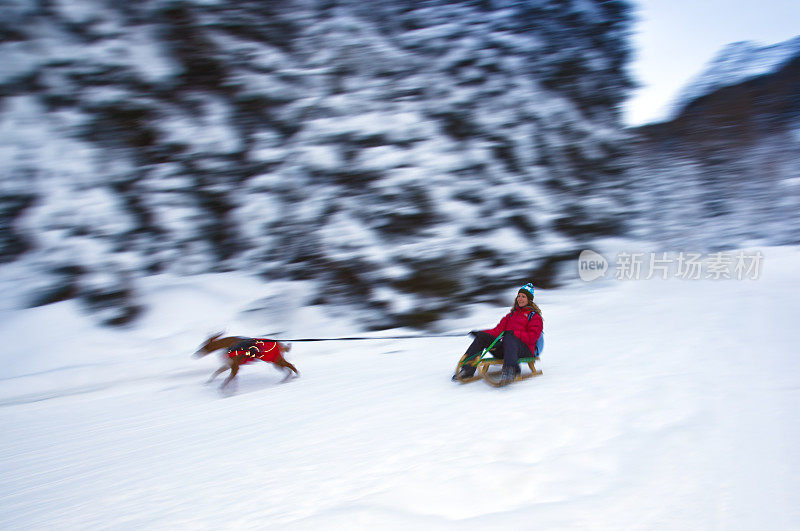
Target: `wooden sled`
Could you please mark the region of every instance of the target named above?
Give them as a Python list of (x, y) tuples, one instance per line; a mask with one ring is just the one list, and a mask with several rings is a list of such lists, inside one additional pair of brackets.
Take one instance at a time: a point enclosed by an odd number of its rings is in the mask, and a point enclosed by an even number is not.
[[(484, 359), (479, 362), (476, 372), (483, 378), (485, 382), (494, 387), (501, 387), (500, 380), (501, 371), (489, 371), (490, 367), (494, 366), (498, 366), (502, 367), (503, 359)], [(535, 363), (540, 358), (536, 357), (520, 358), (520, 365), (527, 364), (530, 369), (529, 373), (522, 372), (515, 378), (514, 383), (544, 374), (541, 370), (536, 369)]]
[[(482, 375), (476, 370), (475, 374), (472, 377), (464, 379), (458, 379), (457, 381), (460, 383), (467, 383), (475, 381), (482, 378)], [(458, 373), (463, 364), (467, 356), (466, 353), (460, 358), (456, 368), (456, 373)]]
[[(482, 378), (490, 385), (494, 387), (500, 387), (500, 371), (489, 371), (490, 367), (494, 366), (498, 366), (502, 367), (503, 360), (496, 358), (486, 358), (480, 357), (478, 363), (475, 375), (470, 378), (456, 380), (460, 383), (469, 383)], [(515, 378), (515, 382), (527, 379), (544, 374), (541, 370), (536, 369), (535, 362), (540, 359), (537, 357), (519, 358), (520, 365), (527, 364), (531, 372), (526, 374), (522, 372)], [(459, 371), (465, 360), (467, 354), (464, 354), (459, 361), (456, 368), (456, 373)]]

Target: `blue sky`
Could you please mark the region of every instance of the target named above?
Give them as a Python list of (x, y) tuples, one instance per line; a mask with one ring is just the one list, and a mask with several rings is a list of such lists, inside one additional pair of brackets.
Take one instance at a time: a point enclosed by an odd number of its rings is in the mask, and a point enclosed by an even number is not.
[(625, 124), (636, 125), (653, 121), (663, 117), (668, 106), (681, 88), (703, 69), (723, 46), (738, 41), (752, 41), (765, 45), (778, 43), (800, 34), (800, 0), (635, 0), (637, 22), (634, 27), (633, 41), (635, 50), (632, 72), (641, 88), (635, 91), (625, 108), (624, 118)]

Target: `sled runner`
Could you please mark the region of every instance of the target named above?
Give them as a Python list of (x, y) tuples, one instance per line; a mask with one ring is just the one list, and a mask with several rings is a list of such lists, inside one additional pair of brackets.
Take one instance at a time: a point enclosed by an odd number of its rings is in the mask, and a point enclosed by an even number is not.
[[(501, 333), (491, 344), (482, 351), (475, 361), (468, 362), (476, 367), (475, 375), (469, 378), (460, 379), (456, 380), (461, 383), (467, 383), (475, 381), (482, 378), (490, 385), (496, 387), (500, 387), (500, 371), (490, 371), (491, 366), (498, 366), (502, 367), (503, 359), (492, 357), (492, 351), (502, 335)], [(535, 362), (539, 360), (539, 356), (519, 358), (520, 365), (527, 364), (530, 369), (530, 373), (525, 374), (521, 372), (515, 379), (515, 382), (527, 379), (544, 374), (541, 370), (536, 369)], [(457, 374), (466, 360), (466, 354), (464, 354), (459, 361), (456, 368)], [(537, 347), (537, 354), (540, 352)]]
[[(498, 366), (502, 367), (503, 359), (484, 359), (479, 362), (476, 372), (478, 374), (490, 385), (496, 387), (500, 387), (500, 371), (496, 371), (488, 372), (492, 366)], [(520, 365), (527, 364), (532, 372), (525, 374), (521, 372), (514, 380), (516, 382), (544, 374), (541, 370), (536, 369), (535, 362), (539, 360), (539, 357), (519, 358)]]

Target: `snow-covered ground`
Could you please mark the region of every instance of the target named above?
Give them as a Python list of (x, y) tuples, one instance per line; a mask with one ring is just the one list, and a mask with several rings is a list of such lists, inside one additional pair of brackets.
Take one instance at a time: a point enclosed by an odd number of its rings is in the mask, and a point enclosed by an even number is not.
[[(424, 529), (797, 529), (800, 525), (800, 457), (800, 378), (797, 271), (800, 267), (800, 248), (767, 248), (759, 280), (686, 281), (677, 279), (610, 281), (536, 293), (544, 313), (547, 344), (542, 363), (543, 376), (496, 390), (479, 381), (462, 386), (449, 381), (455, 364), (468, 343), (468, 337), (309, 343), (296, 343), (289, 356), (303, 376), (281, 384), (278, 370), (263, 364), (243, 367), (237, 388), (226, 394), (204, 381), (217, 366), (217, 358), (192, 359), (190, 355), (206, 334), (224, 326), (229, 333), (246, 335), (279, 332), (285, 337), (330, 337), (364, 332), (327, 311), (280, 304), (304, 299), (303, 284), (266, 286), (239, 274), (188, 278), (156, 277), (147, 278), (151, 310), (136, 327), (122, 332), (96, 328), (68, 302), (22, 311), (3, 310), (0, 329), (0, 529), (158, 528), (167, 529), (265, 528), (276, 529), (407, 529), (414, 524)], [(507, 309), (453, 305), (454, 318), (442, 330), (452, 332), (492, 326)], [(397, 329), (384, 335), (413, 333)]]

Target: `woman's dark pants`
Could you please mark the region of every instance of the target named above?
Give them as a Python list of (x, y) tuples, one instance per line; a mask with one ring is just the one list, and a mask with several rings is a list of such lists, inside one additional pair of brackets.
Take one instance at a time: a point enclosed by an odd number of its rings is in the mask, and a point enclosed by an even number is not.
[[(492, 351), (493, 356), (504, 360), (503, 367), (518, 367), (519, 359), (523, 357), (533, 357), (530, 349), (522, 340), (509, 332), (505, 332), (502, 339), (496, 343)], [(467, 357), (464, 361), (470, 361), (479, 355), (484, 349), (490, 345), (495, 338), (488, 333), (483, 331), (475, 333), (475, 338), (472, 343), (468, 348), (466, 352)]]

